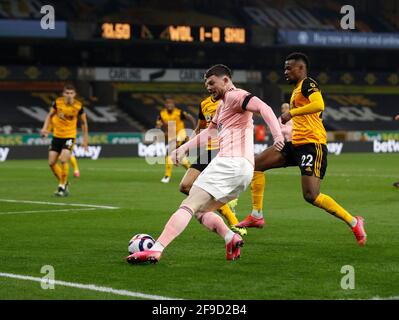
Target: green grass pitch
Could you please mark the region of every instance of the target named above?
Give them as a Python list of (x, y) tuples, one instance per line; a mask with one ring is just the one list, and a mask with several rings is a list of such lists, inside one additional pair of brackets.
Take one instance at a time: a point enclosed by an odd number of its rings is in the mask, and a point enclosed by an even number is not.
[[(0, 273), (39, 277), (45, 276), (40, 271), (43, 265), (54, 266), (56, 280), (84, 284), (91, 284), (122, 290), (182, 299), (361, 299), (399, 297), (399, 191), (391, 185), (399, 179), (398, 155), (345, 154), (340, 156), (330, 156), (327, 174), (322, 184), (322, 191), (335, 199), (352, 214), (364, 216), (368, 239), (366, 247), (358, 247), (351, 231), (344, 223), (325, 212), (306, 203), (301, 197), (299, 169), (293, 168), (271, 170), (266, 173), (267, 184), (264, 202), (267, 226), (263, 229), (249, 229), (240, 261), (226, 262), (224, 242), (193, 219), (183, 234), (166, 249), (158, 265), (130, 265), (125, 262), (128, 241), (135, 233), (147, 233), (157, 237), (171, 214), (176, 210), (184, 197), (177, 189), (185, 169), (175, 167), (170, 184), (160, 184), (164, 169), (162, 165), (149, 165), (142, 159), (122, 159), (80, 160), (81, 177), (78, 181), (71, 179), (71, 194), (67, 199), (52, 196), (57, 184), (45, 160), (8, 161), (0, 164)], [(130, 297), (56, 285), (54, 290), (43, 290), (39, 283), (0, 276), (0, 299), (133, 299)], [(353, 266), (355, 273), (355, 289), (341, 289), (341, 268), (346, 265)], [(246, 190), (239, 199), (237, 210), (240, 221), (249, 212), (251, 205), (250, 191)], [(56, 206), (45, 202), (101, 205), (119, 207), (113, 210), (71, 206)], [(39, 203), (24, 203), (19, 200), (43, 202)], [(3, 200), (18, 200), (9, 203)]]

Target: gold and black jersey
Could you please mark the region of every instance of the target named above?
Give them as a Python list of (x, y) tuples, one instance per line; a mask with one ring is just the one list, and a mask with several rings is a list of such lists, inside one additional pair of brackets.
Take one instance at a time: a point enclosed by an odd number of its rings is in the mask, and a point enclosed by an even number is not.
[(53, 103), (51, 107), (55, 111), (55, 115), (51, 118), (51, 124), (53, 128), (54, 137), (59, 138), (75, 138), (77, 133), (77, 127), (78, 117), (84, 113), (84, 110), (81, 102), (75, 99), (74, 100), (73, 104), (70, 105), (65, 103), (64, 97), (58, 97)]
[[(186, 112), (178, 108), (174, 108), (170, 113), (165, 107), (160, 112), (159, 116), (157, 121), (162, 123), (165, 127), (165, 133), (167, 136), (169, 141), (173, 140), (177, 138), (178, 141), (184, 141), (187, 136), (185, 129), (184, 121), (186, 118)], [(171, 125), (175, 127), (175, 132), (169, 132), (169, 126)]]
[[(292, 144), (295, 145), (301, 145), (309, 143), (326, 144), (326, 131), (323, 124), (320, 112), (310, 114), (293, 116), (292, 121), (293, 121)], [(300, 108), (310, 103), (309, 96), (315, 92), (320, 92), (317, 82), (311, 78), (307, 77), (296, 85), (292, 93), (290, 101), (290, 109)]]
[[(198, 116), (199, 120), (205, 120), (207, 123), (207, 128), (215, 114), (220, 101), (221, 100), (214, 100), (211, 95), (201, 102), (199, 109), (199, 113)], [(207, 148), (207, 150), (211, 150), (218, 149), (219, 147), (218, 139), (214, 138), (209, 141)]]

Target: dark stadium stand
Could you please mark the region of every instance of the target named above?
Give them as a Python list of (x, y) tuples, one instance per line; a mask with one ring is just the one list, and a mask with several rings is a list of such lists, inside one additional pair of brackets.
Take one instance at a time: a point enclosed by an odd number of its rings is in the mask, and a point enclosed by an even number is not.
[[(342, 6), (349, 3), (339, 0), (331, 0), (316, 3), (312, 1), (303, 0), (289, 1), (253, 0), (231, 1), (150, 1), (100, 0), (96, 1), (84, 0), (63, 2), (52, 0), (44, 2), (39, 0), (33, 1), (20, 1), (21, 5), (16, 5), (16, 1), (4, 0), (1, 5), (0, 18), (32, 19), (41, 17), (37, 9), (44, 4), (56, 5), (58, 18), (73, 21), (128, 21), (134, 24), (162, 25), (167, 24), (212, 25), (224, 26), (257, 24), (268, 28), (328, 30), (339, 30), (339, 20), (337, 16)], [(398, 30), (398, 5), (391, 1), (378, 2), (374, 1), (352, 1), (357, 7), (357, 31), (366, 32), (392, 32)], [(369, 12), (380, 13), (372, 15)]]
[[(243, 16), (247, 24), (256, 24), (267, 28), (278, 29), (290, 29), (331, 30), (340, 30), (340, 20), (338, 19), (341, 7), (347, 3), (343, 1), (325, 1), (317, 3), (311, 3), (308, 1), (293, 1), (284, 6), (274, 1), (253, 1), (253, 3), (244, 7)], [(356, 14), (356, 31), (363, 32), (392, 32), (398, 29), (396, 24), (361, 11)]]
[(327, 130), (337, 131), (342, 130), (350, 131), (373, 130), (396, 130), (399, 126), (393, 121), (393, 116), (398, 108), (397, 101), (398, 93), (394, 94), (378, 93), (374, 92), (369, 94), (354, 93), (334, 94), (325, 92), (324, 97), (326, 108), (323, 114), (324, 123)]
[[(36, 91), (0, 91), (1, 108), (0, 127), (0, 131), (11, 133), (37, 133), (42, 126), (49, 109), (50, 104), (57, 96), (56, 92)], [(91, 132), (137, 132), (142, 130), (123, 116), (120, 111), (113, 106), (104, 104), (94, 98), (90, 99), (80, 99), (83, 103), (87, 114), (89, 126)]]

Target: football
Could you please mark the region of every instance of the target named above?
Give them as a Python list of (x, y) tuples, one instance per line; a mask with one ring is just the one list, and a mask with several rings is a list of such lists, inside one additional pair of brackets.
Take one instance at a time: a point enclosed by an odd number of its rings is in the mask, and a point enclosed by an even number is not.
[(141, 251), (148, 250), (155, 244), (155, 241), (152, 236), (151, 236), (147, 234), (137, 234), (133, 236), (129, 242), (128, 248), (128, 252), (131, 254)]

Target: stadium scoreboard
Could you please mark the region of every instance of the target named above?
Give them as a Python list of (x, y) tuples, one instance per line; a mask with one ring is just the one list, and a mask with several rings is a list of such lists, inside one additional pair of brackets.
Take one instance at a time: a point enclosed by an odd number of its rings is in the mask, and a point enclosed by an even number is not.
[(200, 26), (175, 25), (163, 26), (132, 25), (128, 23), (105, 22), (101, 24), (101, 38), (108, 40), (127, 40), (131, 41), (138, 40), (149, 41), (154, 40), (179, 43), (197, 43), (246, 44), (248, 40), (247, 32), (246, 28), (238, 27)]

